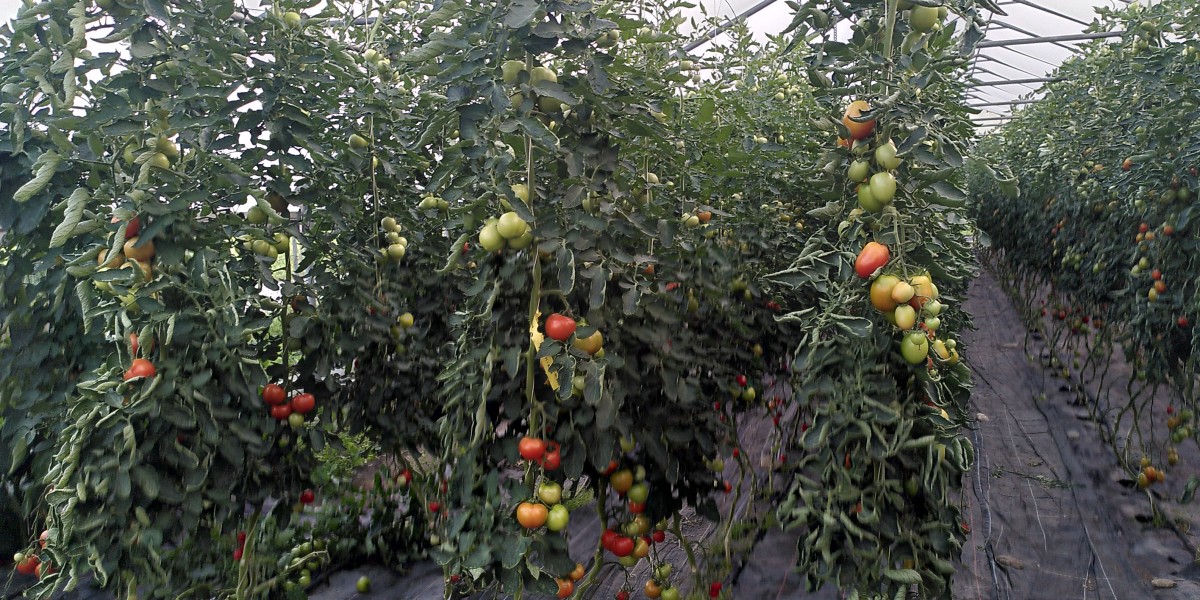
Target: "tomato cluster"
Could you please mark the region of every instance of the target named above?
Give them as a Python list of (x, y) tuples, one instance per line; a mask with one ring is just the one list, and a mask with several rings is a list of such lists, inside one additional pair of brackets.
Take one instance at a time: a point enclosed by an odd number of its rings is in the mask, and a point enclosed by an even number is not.
[(316, 408), (315, 397), (312, 393), (302, 393), (288, 398), (287, 392), (283, 386), (274, 383), (263, 386), (260, 395), (268, 407), (271, 417), (279, 421), (287, 421), (294, 427), (298, 427), (304, 424), (304, 416), (312, 412)]

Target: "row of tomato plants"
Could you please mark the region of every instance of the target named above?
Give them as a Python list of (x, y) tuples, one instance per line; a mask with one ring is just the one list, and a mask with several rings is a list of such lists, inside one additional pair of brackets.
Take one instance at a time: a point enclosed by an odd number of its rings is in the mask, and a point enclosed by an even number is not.
[[(800, 563), (814, 587), (826, 582), (869, 595), (921, 587), (944, 593), (965, 532), (954, 497), (973, 453), (959, 434), (969, 379), (953, 337), (967, 319), (955, 305), (971, 272), (960, 196), (962, 154), (970, 133), (955, 77), (980, 30), (976, 3), (812, 2), (798, 7), (790, 35), (760, 46), (743, 30), (702, 60), (681, 53), (679, 5), (431, 4), (286, 3), (249, 15), (232, 2), (46, 2), (24, 7), (5, 36), (2, 216), (5, 346), (2, 362), (3, 442), (13, 458), (6, 472), (46, 545), (29, 549), (46, 575), (32, 593), (43, 596), (92, 574), (100, 585), (161, 595), (197, 585), (254, 596), (321, 565), (320, 538), (273, 564), (292, 513), (268, 509), (274, 499), (305, 513), (318, 452), (363, 432), (403, 464), (376, 482), (396, 514), (389, 543), (422, 548), (446, 569), (449, 597), (492, 585), (519, 596), (530, 589), (584, 597), (605, 561), (654, 565), (642, 592), (669, 598), (685, 586), (652, 552), (685, 504), (720, 520), (713, 497), (732, 487), (715, 473), (727, 457), (746, 467), (735, 426), (746, 414), (774, 414), (791, 483), (778, 516), (804, 530)], [(563, 533), (571, 511), (594, 499), (606, 532), (586, 574), (580, 572)], [(850, 44), (828, 41), (841, 21), (856, 32)]]
[[(1196, 376), (1200, 331), (1194, 326), (1199, 312), (1195, 225), (1199, 133), (1188, 115), (1196, 113), (1197, 101), (1189, 92), (1193, 78), (1200, 72), (1200, 41), (1194, 33), (1199, 15), (1189, 2), (1164, 2), (1148, 8), (1136, 4), (1119, 11), (1100, 10), (1096, 29), (1121, 32), (1120, 38), (1088, 45), (1081, 54), (1063, 65), (1037, 102), (1016, 113), (1012, 121), (982, 139), (979, 153), (1010, 171), (1005, 178), (979, 169), (971, 174), (978, 223), (989, 235), (997, 261), (1028, 318), (1055, 333), (1052, 339), (1076, 350), (1077, 359), (1059, 364), (1064, 376), (1082, 376), (1091, 391), (1105, 398), (1097, 419), (1120, 424), (1122, 432), (1109, 436), (1114, 451), (1139, 487), (1146, 489), (1180, 467), (1180, 447), (1196, 441)], [(1176, 477), (1184, 501), (1190, 501), (1198, 480), (1194, 477)], [(1114, 370), (1118, 350), (1131, 368), (1126, 376)]]

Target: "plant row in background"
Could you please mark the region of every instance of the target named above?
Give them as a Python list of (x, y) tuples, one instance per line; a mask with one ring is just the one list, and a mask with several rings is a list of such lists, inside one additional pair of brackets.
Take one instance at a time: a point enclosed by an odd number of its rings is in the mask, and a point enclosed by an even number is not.
[[(1196, 378), (1200, 331), (1194, 326), (1200, 311), (1196, 227), (1200, 132), (1191, 117), (1200, 107), (1192, 83), (1200, 72), (1200, 41), (1194, 33), (1200, 14), (1190, 2), (1164, 2), (1151, 7), (1133, 5), (1121, 11), (1099, 10), (1094, 30), (1124, 32), (1120, 38), (1088, 45), (1081, 56), (1062, 65), (1040, 101), (1016, 113), (1014, 120), (981, 140), (980, 154), (1009, 171), (1004, 178), (982, 170), (972, 171), (971, 184), (979, 225), (990, 235), (995, 262), (1030, 322), (1044, 322), (1053, 342), (1074, 351), (1075, 358), (1053, 363), (1063, 376), (1078, 376), (1104, 399), (1094, 417), (1120, 425), (1110, 438), (1114, 451), (1139, 487), (1147, 489), (1177, 469), (1182, 445), (1196, 442)], [(1189, 502), (1200, 480), (1177, 477), (1170, 495)], [(1132, 367), (1128, 374), (1109, 368), (1116, 352)]]
[[(977, 3), (803, 3), (788, 34), (762, 45), (741, 30), (700, 58), (682, 53), (680, 4), (512, 2), (286, 2), (254, 13), (234, 2), (46, 1), (24, 7), (3, 37), (0, 227), (4, 232), (0, 401), (6, 480), (17, 491), (32, 542), (20, 557), (42, 575), (34, 596), (77, 585), (86, 577), (122, 593), (256, 596), (268, 591), (297, 595), (334, 566), (369, 555), (396, 564), (427, 555), (445, 569), (448, 598), (494, 586), (508, 593), (587, 597), (606, 562), (637, 570), (623, 591), (671, 599), (700, 582), (720, 597), (720, 581), (693, 582), (659, 558), (657, 543), (682, 536), (678, 511), (686, 505), (730, 528), (714, 499), (734, 488), (721, 474), (726, 459), (751, 472), (737, 429), (745, 418), (773, 418), (777, 438), (769, 461), (788, 477), (778, 517), (803, 531), (800, 563), (811, 583), (889, 597), (914, 585), (943, 596), (964, 535), (957, 495), (974, 451), (959, 433), (970, 379), (954, 336), (968, 321), (958, 306), (973, 268), (962, 201), (962, 153), (971, 134), (957, 81), (980, 29)], [(583, 507), (598, 511), (605, 532), (590, 556), (569, 555), (566, 524)], [(366, 492), (349, 492), (349, 457), (369, 446), (391, 458)], [(830, 32), (842, 21), (853, 22), (854, 39), (835, 43)]]

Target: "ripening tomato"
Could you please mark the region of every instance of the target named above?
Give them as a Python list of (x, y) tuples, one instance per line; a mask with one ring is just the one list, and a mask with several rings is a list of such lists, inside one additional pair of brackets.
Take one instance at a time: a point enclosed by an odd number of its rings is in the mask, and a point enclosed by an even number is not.
[(873, 241), (867, 243), (860, 252), (855, 263), (855, 269), (858, 276), (865, 279), (869, 277), (880, 268), (887, 264), (890, 259), (890, 250), (884, 245)]
[(872, 283), (870, 287), (870, 299), (873, 306), (878, 310), (882, 312), (886, 312), (895, 309), (897, 304), (892, 298), (892, 294), (895, 286), (901, 282), (897, 276), (888, 274), (884, 274), (876, 278)]
[(569, 575), (569, 578), (574, 581), (578, 581), (582, 579), (586, 574), (586, 569), (582, 563), (576, 563), (575, 567)]
[(554, 313), (547, 318), (544, 327), (546, 335), (552, 339), (561, 342), (567, 341), (574, 333), (576, 329), (576, 322), (570, 318), (558, 313)]
[(622, 495), (629, 491), (633, 485), (633, 473), (628, 469), (622, 469), (612, 474), (609, 478), (609, 482), (611, 486), (617, 493)]
[(591, 335), (585, 338), (577, 338), (573, 343), (574, 347), (590, 355), (594, 355), (601, 350), (603, 343), (603, 337), (600, 331), (598, 330)]
[(291, 402), (291, 406), (294, 412), (302, 414), (307, 414), (315, 408), (315, 397), (310, 393), (304, 393), (294, 397)]
[(138, 358), (133, 360), (129, 369), (124, 374), (125, 381), (141, 377), (154, 377), (156, 374), (156, 367), (147, 359)]
[(645, 584), (643, 591), (646, 597), (652, 599), (656, 599), (661, 598), (662, 590), (658, 583), (653, 579), (648, 579)]
[(526, 460), (535, 461), (542, 459), (546, 451), (546, 443), (542, 440), (528, 436), (524, 436), (518, 443), (518, 450), (521, 457)]
[(286, 392), (283, 387), (277, 384), (269, 384), (263, 387), (262, 394), (261, 393), (263, 400), (269, 405), (274, 406), (286, 402)]
[(546, 506), (538, 503), (522, 502), (517, 506), (516, 516), (519, 523), (526, 529), (536, 529), (545, 525), (548, 519), (548, 510)]
[(870, 135), (874, 128), (876, 121), (873, 119), (862, 122), (858, 122), (852, 119), (860, 117), (863, 112), (870, 110), (870, 105), (865, 101), (859, 100), (853, 102), (847, 107), (843, 117), (842, 122), (849, 131), (850, 135), (850, 140), (860, 140), (865, 138)]

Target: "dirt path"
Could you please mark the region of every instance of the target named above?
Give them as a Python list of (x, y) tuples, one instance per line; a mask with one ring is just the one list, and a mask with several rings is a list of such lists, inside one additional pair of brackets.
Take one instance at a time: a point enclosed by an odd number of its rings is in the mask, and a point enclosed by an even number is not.
[[(1142, 525), (1149, 507), (1143, 492), (1132, 489), (1084, 408), (1075, 404), (1076, 394), (1026, 353), (1025, 330), (995, 279), (986, 271), (973, 283), (965, 308), (972, 313), (979, 329), (964, 336), (977, 384), (971, 400), (978, 419), (972, 435), (979, 460), (965, 488), (971, 534), (964, 548), (963, 566), (955, 582), (955, 598), (979, 599), (1083, 598), (1087, 599), (1200, 598), (1199, 570), (1184, 543), (1173, 530)], [(1151, 583), (1156, 577), (1176, 587), (1156, 590)], [(1030, 352), (1048, 352), (1036, 342), (1028, 347)]]

